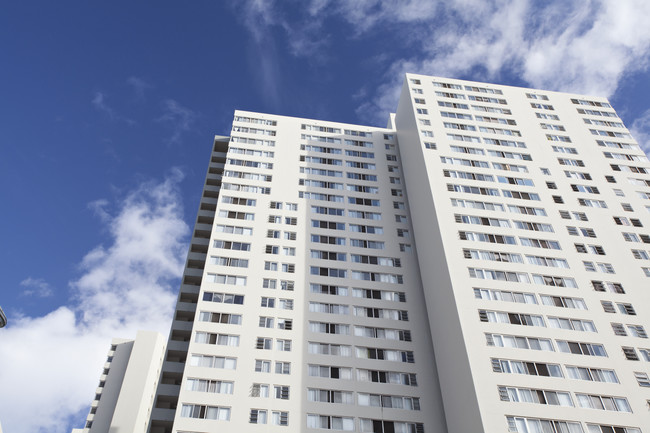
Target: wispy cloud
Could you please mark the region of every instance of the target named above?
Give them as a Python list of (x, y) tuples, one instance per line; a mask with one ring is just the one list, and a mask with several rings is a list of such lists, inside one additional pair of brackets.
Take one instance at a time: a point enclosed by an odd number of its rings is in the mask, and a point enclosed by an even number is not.
[[(99, 245), (85, 255), (80, 265), (81, 275), (70, 283), (72, 294), (70, 302), (44, 316), (32, 317), (12, 317), (9, 326), (0, 333), (0, 382), (3, 390), (11, 390), (11, 398), (4, 398), (0, 410), (0, 418), (6, 431), (21, 433), (47, 432), (63, 433), (68, 420), (74, 415), (87, 410), (99, 377), (101, 365), (112, 337), (132, 338), (140, 328), (167, 333), (186, 251), (186, 242), (189, 230), (182, 217), (182, 206), (178, 185), (184, 175), (176, 169), (162, 182), (144, 182), (118, 203), (101, 207), (108, 217), (103, 222), (110, 235), (109, 245)], [(34, 408), (38, 408), (38, 416), (34, 416)]]
[(108, 105), (107, 100), (107, 96), (104, 92), (100, 91), (96, 91), (91, 101), (92, 104), (95, 109), (103, 113), (112, 120), (117, 120), (122, 121), (130, 125), (134, 125), (136, 122), (129, 118), (121, 115), (117, 113), (112, 107)]
[(20, 285), (24, 287), (23, 294), (27, 296), (49, 297), (53, 295), (53, 291), (49, 283), (47, 283), (43, 278), (37, 278), (29, 277), (20, 282)]
[(98, 199), (91, 202), (87, 205), (89, 209), (93, 211), (97, 216), (101, 218), (102, 222), (108, 222), (111, 220), (111, 216), (107, 209), (110, 204), (108, 200), (104, 199)]
[(646, 154), (650, 155), (650, 109), (647, 109), (641, 116), (634, 120), (630, 128), (630, 131), (632, 135), (637, 141)]
[(182, 105), (174, 99), (168, 99), (163, 101), (162, 107), (163, 109), (163, 114), (155, 120), (168, 124), (172, 129), (172, 134), (168, 140), (171, 143), (179, 143), (183, 134), (186, 132), (191, 130), (191, 127), (198, 117), (197, 113), (189, 108)]
[(133, 76), (132, 76), (127, 79), (126, 83), (132, 87), (135, 95), (136, 100), (143, 101), (145, 98), (145, 92), (149, 89), (153, 87), (152, 85), (143, 79)]
[(104, 113), (113, 120), (115, 116), (113, 109), (107, 105), (106, 101), (106, 95), (102, 92), (96, 91), (91, 102), (94, 107), (99, 111)]
[[(470, 74), (480, 80), (497, 80), (504, 74), (519, 76), (529, 86), (561, 91), (611, 96), (625, 75), (647, 68), (650, 49), (650, 28), (642, 22), (650, 13), (650, 3), (642, 0), (619, 3), (604, 1), (588, 1), (556, 2), (457, 0), (444, 3), (437, 11), (441, 18), (434, 23), (412, 13), (408, 3), (395, 6), (394, 16), (380, 14), (381, 19), (369, 20), (372, 25), (388, 20), (411, 23), (419, 37), (408, 43), (412, 56), (394, 60), (372, 101), (363, 108), (368, 120), (383, 122), (389, 112), (395, 109), (398, 94), (393, 89), (400, 87), (404, 72), (410, 72), (460, 77)], [(355, 3), (356, 13), (348, 14), (348, 21), (359, 28), (370, 29), (368, 21), (363, 19), (363, 3)], [(377, 4), (366, 7), (378, 8)]]
[(273, 27), (282, 24), (282, 19), (278, 14), (279, 9), (273, 0), (245, 0), (243, 1), (234, 1), (230, 3), (234, 10), (236, 15), (250, 34), (252, 47), (249, 53), (249, 61), (251, 65), (251, 69), (257, 76), (256, 82), (265, 101), (275, 108), (280, 107), (281, 95), (281, 76), (279, 60), (275, 39), (273, 35)]
[[(381, 80), (372, 84), (377, 89), (357, 111), (364, 121), (383, 124), (389, 112), (395, 109), (404, 72), (409, 72), (458, 77), (470, 77), (477, 80), (499, 81), (502, 76), (520, 77), (522, 84), (545, 89), (608, 96), (612, 96), (624, 76), (648, 68), (650, 60), (650, 28), (645, 22), (650, 13), (650, 3), (645, 0), (618, 2), (603, 0), (561, 0), (542, 2), (527, 0), (358, 0), (313, 0), (301, 4), (293, 13), (302, 19), (288, 20), (271, 1), (251, 0), (237, 3), (245, 25), (257, 43), (274, 41), (272, 29), (283, 28), (288, 51), (295, 56), (316, 59), (328, 57), (325, 48), (330, 36), (326, 21), (334, 19), (347, 24), (351, 39), (369, 37), (383, 31), (393, 31), (395, 52), (402, 53), (390, 61)], [(269, 79), (263, 85), (273, 90), (275, 78), (268, 65), (261, 68)], [(408, 32), (395, 30), (408, 28)]]

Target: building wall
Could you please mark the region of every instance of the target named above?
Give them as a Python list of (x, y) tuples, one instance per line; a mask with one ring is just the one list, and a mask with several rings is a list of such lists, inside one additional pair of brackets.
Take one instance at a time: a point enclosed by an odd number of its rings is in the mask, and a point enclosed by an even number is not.
[(93, 433), (98, 432), (124, 433), (129, 432), (147, 432), (149, 425), (150, 415), (164, 353), (164, 339), (160, 333), (148, 331), (139, 331), (134, 340), (129, 340), (117, 338), (113, 339), (94, 399), (84, 429), (74, 429), (74, 431)]
[[(412, 246), (412, 233), (401, 173), (401, 166), (393, 132), (389, 130), (237, 111), (230, 143), (193, 327), (172, 431), (208, 431), (214, 428), (268, 429), (268, 425), (254, 425), (264, 418), (258, 411), (266, 411), (267, 424), (273, 424), (275, 412), (287, 417), (288, 431), (304, 431), (314, 425), (354, 426), (357, 432), (382, 420), (386, 425), (416, 429), (426, 425), (444, 429), (444, 421), (420, 280)], [(197, 355), (237, 359), (235, 369), (200, 367)], [(395, 397), (388, 405), (416, 405), (417, 410), (361, 406), (357, 403), (382, 396)], [(222, 382), (213, 386), (224, 387), (231, 393), (197, 392), (196, 378)], [(243, 304), (215, 302), (215, 293), (243, 295)], [(388, 372), (395, 381), (417, 381), (418, 385), (372, 382), (373, 373), (380, 381)], [(384, 231), (380, 234), (354, 232), (351, 225), (379, 227)], [(231, 225), (253, 229), (251, 234), (225, 233), (222, 227)], [(221, 248), (221, 241), (246, 243), (245, 251)], [(223, 338), (225, 345), (204, 343), (206, 337), (199, 333), (217, 334), (216, 342)], [(241, 179), (239, 172), (272, 177), (267, 180)], [(222, 258), (247, 260), (247, 267), (236, 267)], [(365, 337), (371, 333), (404, 338), (409, 341)], [(258, 339), (271, 339), (270, 349), (258, 349)], [(343, 351), (341, 356), (314, 353), (318, 344), (318, 350)], [(290, 364), (290, 369), (277, 374), (278, 362)], [(214, 323), (215, 313), (235, 323)], [(317, 372), (345, 377), (337, 379), (313, 376)], [(277, 350), (282, 341), (290, 341), (290, 350)], [(353, 262), (352, 254), (360, 261), (379, 261), (385, 265)], [(349, 172), (374, 178), (348, 179)], [(397, 357), (396, 361), (373, 359), (367, 357)], [(288, 387), (288, 397), (277, 390), (277, 386)], [(208, 410), (224, 420), (209, 420)], [(317, 173), (311, 170), (329, 170), (331, 175)], [(279, 329), (290, 319), (291, 329)], [(373, 164), (364, 168), (352, 167), (358, 164)], [(364, 187), (366, 192), (349, 190)]]
[[(578, 422), (585, 431), (608, 431), (608, 426), (648, 430), (648, 389), (635, 379), (635, 373), (648, 374), (648, 359), (641, 350), (648, 347), (643, 330), (648, 330), (647, 261), (634, 256), (647, 257), (648, 202), (646, 202), (648, 161), (605, 99), (408, 74), (396, 119), (401, 151), (407, 166), (406, 183), (411, 200), (414, 228), (441, 381), (449, 431), (469, 431), (465, 423), (481, 422), (485, 431), (506, 431), (511, 416), (511, 431), (524, 431), (522, 418)], [(555, 365), (562, 377), (494, 372), (493, 360), (523, 361), (540, 364)], [(533, 388), (554, 401), (559, 391), (573, 406), (513, 402), (514, 395), (498, 388)], [(573, 367), (614, 370), (619, 383), (571, 379), (569, 370)], [(520, 338), (517, 344), (537, 344), (535, 339), (545, 339), (553, 351), (490, 346), (487, 339), (498, 340), (500, 335), (527, 337), (527, 343)], [(579, 393), (603, 401), (609, 397), (626, 399), (630, 411), (581, 408)], [(476, 298), (475, 289), (524, 293), (537, 304)], [(586, 309), (564, 308), (543, 304), (541, 295), (555, 296), (557, 302), (568, 302), (567, 297), (583, 300)], [(605, 357), (562, 352), (565, 342), (582, 342), (581, 351), (604, 349)], [(574, 320), (571, 327), (594, 324), (595, 332), (553, 328), (556, 318)], [(522, 243), (522, 237), (554, 242), (555, 248), (532, 247)], [(471, 233), (510, 237), (481, 242)], [(621, 314), (616, 304), (632, 305), (637, 315)], [(496, 209), (472, 207), (469, 201), (496, 204)], [(614, 335), (614, 323), (622, 323), (628, 336)], [(642, 326), (641, 337), (632, 337), (628, 325)], [(446, 378), (464, 376), (459, 391)], [(613, 302), (616, 313), (606, 313), (601, 302)], [(541, 326), (523, 326), (516, 324), (521, 318)], [(632, 349), (628, 357), (638, 356), (639, 361), (627, 359), (622, 348)], [(489, 323), (499, 312), (503, 323)], [(622, 233), (629, 233), (636, 242), (627, 242)], [(467, 403), (458, 402), (461, 392), (466, 395)], [(478, 412), (472, 408), (478, 400)]]
[(449, 266), (445, 245), (442, 240), (446, 227), (438, 222), (447, 216), (438, 212), (434, 198), (433, 182), (428, 175), (432, 159), (423, 153), (413, 107), (411, 102), (409, 85), (404, 82), (396, 117), (396, 127), (404, 166), (408, 167), (405, 173), (408, 195), (413, 198), (409, 201), (416, 238), (417, 259), (423, 282), (423, 287), (434, 350), (439, 371), (445, 373), (439, 375), (447, 424), (450, 432), (482, 432), (483, 428), (474, 387), (467, 345), (458, 313), (459, 307), (454, 292), (452, 270)]
[(186, 261), (165, 355), (151, 416), (150, 433), (170, 432), (178, 403), (178, 397), (182, 380), (192, 328), (195, 317), (202, 277), (205, 266), (215, 213), (219, 195), (229, 138), (216, 135), (211, 149), (209, 162), (196, 220)]
[[(647, 279), (649, 274), (649, 162), (605, 99), (407, 74), (396, 115), (392, 115), (387, 129), (236, 111), (231, 138), (216, 138), (151, 418), (151, 432), (205, 432), (221, 429), (308, 431), (316, 429), (427, 432), (570, 431), (635, 433), (649, 429), (647, 414), (650, 384), (643, 379), (649, 370)], [(584, 406), (606, 404), (608, 411)], [(417, 410), (394, 407), (414, 405)]]

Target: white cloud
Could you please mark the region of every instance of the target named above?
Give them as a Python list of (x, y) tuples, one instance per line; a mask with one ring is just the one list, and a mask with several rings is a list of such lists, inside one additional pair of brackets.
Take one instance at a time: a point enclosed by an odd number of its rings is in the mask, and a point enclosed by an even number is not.
[(321, 12), (328, 9), (337, 14), (353, 25), (353, 34), (360, 35), (379, 25), (387, 23), (406, 23), (410, 24), (427, 21), (435, 18), (442, 3), (434, 0), (363, 0), (351, 1), (343, 0), (333, 1), (329, 8), (320, 0), (314, 0), (311, 9), (318, 8)]
[(53, 295), (53, 291), (49, 283), (47, 283), (44, 279), (40, 278), (35, 278), (29, 277), (20, 282), (20, 286), (26, 287), (23, 291), (23, 295), (30, 296), (35, 295), (41, 297), (49, 297)]
[(136, 100), (144, 100), (145, 96), (145, 91), (148, 89), (153, 87), (151, 84), (140, 78), (132, 76), (127, 79), (126, 83), (132, 87), (135, 94)]
[(630, 132), (639, 144), (646, 154), (650, 155), (650, 109), (647, 109), (641, 116), (634, 120), (630, 128)]
[(193, 124), (198, 117), (198, 114), (194, 111), (187, 107), (183, 106), (174, 99), (168, 99), (163, 101), (163, 114), (155, 120), (170, 124), (172, 128), (172, 134), (168, 141), (171, 143), (178, 143), (181, 141), (181, 137), (185, 132), (190, 131)]
[[(249, 54), (249, 61), (251, 65), (251, 70), (256, 76), (255, 82), (258, 86), (263, 98), (274, 107), (279, 107), (281, 98), (281, 77), (279, 59), (275, 42), (271, 29), (277, 25), (286, 29), (290, 27), (278, 13), (279, 9), (272, 0), (243, 0), (241, 1), (231, 1), (231, 6), (235, 10), (235, 14), (241, 21), (252, 37), (252, 48)], [(298, 37), (295, 41), (288, 43), (291, 50), (302, 50)]]
[[(273, 44), (272, 26), (284, 28), (289, 52), (294, 55), (317, 59), (327, 58), (328, 32), (332, 27), (325, 24), (327, 19), (338, 19), (348, 23), (350, 38), (370, 37), (380, 32), (392, 31), (394, 43), (386, 49), (398, 53), (379, 82), (373, 84), (378, 89), (369, 100), (357, 109), (363, 120), (383, 124), (389, 112), (395, 110), (404, 72), (420, 73), (498, 82), (503, 75), (518, 77), (529, 86), (546, 89), (612, 97), (625, 75), (647, 69), (650, 56), (650, 27), (646, 22), (650, 12), (650, 3), (646, 0), (630, 0), (622, 2), (603, 0), (559, 0), (544, 2), (525, 0), (390, 0), (313, 0), (303, 3), (295, 12), (302, 20), (288, 20), (271, 1), (252, 0), (239, 3), (245, 25), (259, 44)], [(263, 65), (269, 80), (276, 80), (278, 72)], [(274, 84), (266, 82), (264, 87), (273, 88)]]
[(101, 208), (106, 213), (104, 223), (110, 235), (110, 244), (97, 246), (84, 257), (80, 265), (81, 276), (70, 283), (72, 294), (70, 302), (44, 316), (32, 317), (10, 317), (9, 325), (0, 332), (0, 381), (3, 390), (10, 390), (10, 394), (3, 395), (0, 414), (5, 431), (14, 433), (68, 432), (67, 423), (74, 415), (88, 410), (100, 374), (103, 360), (113, 337), (134, 338), (138, 329), (156, 330), (167, 335), (187, 247), (186, 241), (189, 230), (182, 217), (182, 206), (178, 188), (183, 174), (177, 169), (160, 183), (144, 182), (114, 207), (112, 215), (105, 203)]
[[(408, 13), (408, 6), (398, 7), (392, 22), (411, 19), (420, 38), (412, 40), (410, 48), (417, 53), (409, 57), (395, 60), (384, 79), (385, 86), (381, 86), (370, 104), (364, 108), (375, 122), (382, 122), (396, 106), (397, 94), (391, 87), (400, 85), (404, 71), (457, 77), (471, 74), (478, 80), (498, 80), (503, 73), (520, 77), (531, 86), (545, 89), (606, 96), (612, 96), (624, 75), (647, 69), (650, 50), (650, 26), (645, 25), (645, 17), (650, 16), (650, 3), (644, 0), (624, 2), (594, 1), (553, 2), (456, 0), (444, 4), (444, 19), (423, 25), (421, 19)], [(364, 25), (363, 14), (359, 13), (358, 25)]]
[(134, 125), (136, 122), (131, 119), (118, 114), (115, 111), (112, 107), (107, 104), (107, 95), (100, 91), (96, 91), (91, 102), (95, 109), (103, 113), (108, 116), (112, 120), (117, 120), (125, 122), (130, 125)]
[(105, 103), (106, 95), (102, 92), (96, 91), (91, 102), (94, 107), (99, 111), (104, 113), (112, 119), (115, 117), (114, 110)]

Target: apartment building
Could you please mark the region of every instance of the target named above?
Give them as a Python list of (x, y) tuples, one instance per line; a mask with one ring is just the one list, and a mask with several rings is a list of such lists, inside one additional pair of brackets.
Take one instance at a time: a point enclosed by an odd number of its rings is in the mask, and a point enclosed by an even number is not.
[(606, 99), (408, 74), (404, 83), (395, 121), (417, 249), (417, 253), (449, 432), (650, 432), (648, 373), (650, 357), (647, 335), (649, 300), (650, 184), (648, 160)]
[(149, 425), (149, 432), (274, 431), (298, 432), (330, 430), (385, 433), (480, 432), (633, 433), (650, 432), (650, 345), (646, 332), (650, 310), (650, 162), (605, 98), (407, 74), (397, 110), (384, 128), (235, 111), (231, 136), (216, 137)]
[(71, 433), (147, 433), (152, 409), (165, 352), (164, 338), (159, 332), (145, 331), (138, 331), (136, 338), (132, 340), (117, 338), (112, 340), (93, 400), (83, 428), (73, 429)]

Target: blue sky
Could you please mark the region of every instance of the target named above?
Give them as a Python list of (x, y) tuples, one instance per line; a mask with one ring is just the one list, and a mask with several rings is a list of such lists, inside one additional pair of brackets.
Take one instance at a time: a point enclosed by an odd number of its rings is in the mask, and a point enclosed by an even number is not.
[(214, 1), (200, 0), (188, 2), (157, 1), (139, 2), (26, 1), (5, 3), (0, 19), (0, 198), (2, 206), (0, 259), (3, 267), (0, 301), (11, 323), (0, 332), (0, 420), (6, 432), (68, 432), (72, 426), (82, 427), (111, 337), (134, 337), (136, 329), (157, 329), (166, 334), (214, 134), (227, 135), (235, 109), (383, 126), (396, 101), (404, 71), (607, 96), (646, 151), (650, 148), (650, 26), (650, 4), (647, 0), (595, 1), (416, 0), (406, 1), (356, 0)]

